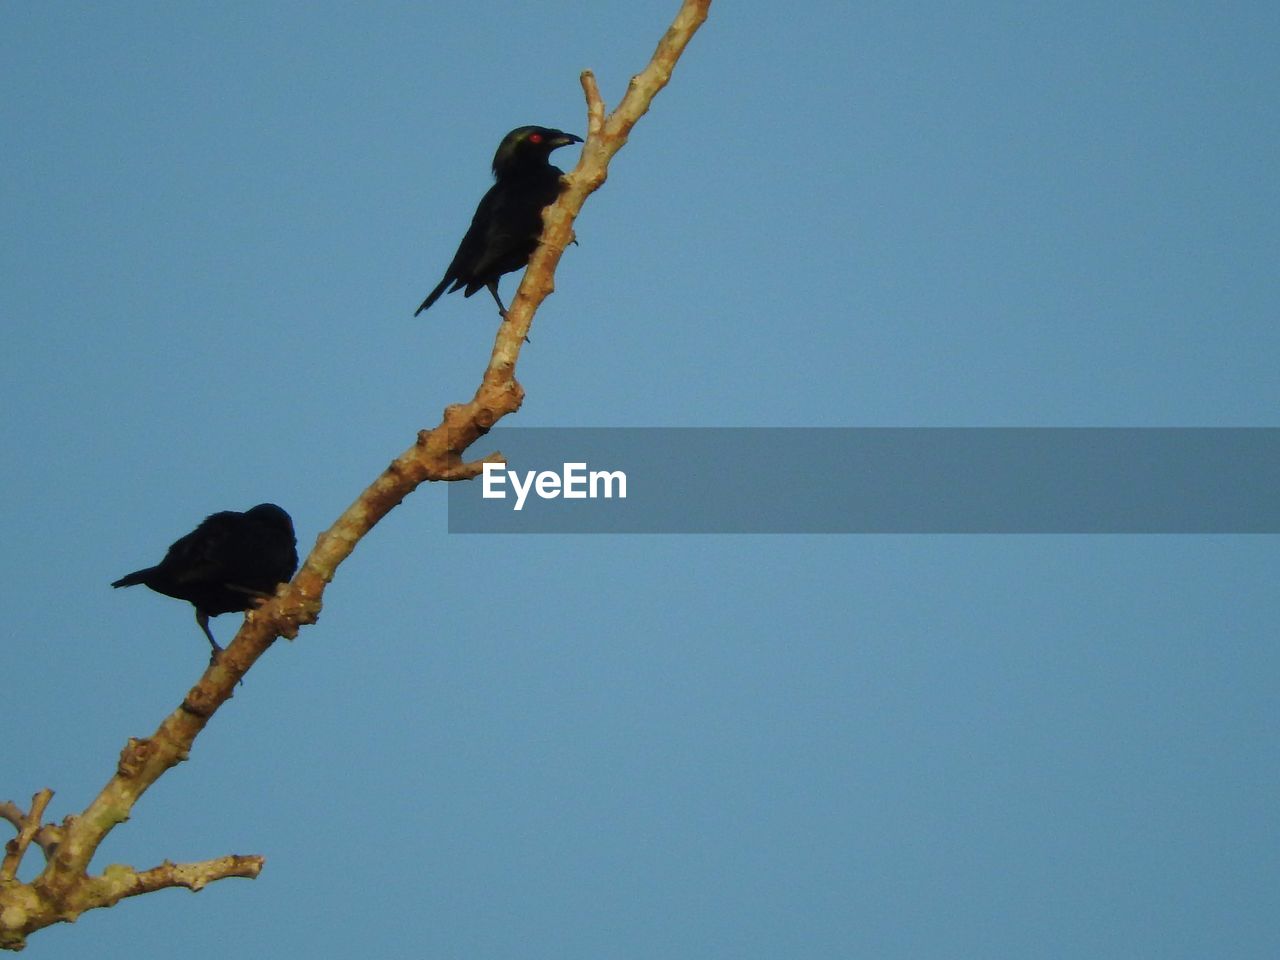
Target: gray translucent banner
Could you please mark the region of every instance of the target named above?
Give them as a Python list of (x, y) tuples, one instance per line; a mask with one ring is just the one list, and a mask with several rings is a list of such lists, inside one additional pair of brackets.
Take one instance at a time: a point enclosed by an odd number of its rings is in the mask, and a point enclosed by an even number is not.
[(500, 450), (509, 461), (490, 480), (486, 499), (483, 479), (448, 484), (449, 531), (467, 533), (1280, 533), (1280, 428), (627, 428), (605, 429), (509, 428), (495, 430), (471, 451)]

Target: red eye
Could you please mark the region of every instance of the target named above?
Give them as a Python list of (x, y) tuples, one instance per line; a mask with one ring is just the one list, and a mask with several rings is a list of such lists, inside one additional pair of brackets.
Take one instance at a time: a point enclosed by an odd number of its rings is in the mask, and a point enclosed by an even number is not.
[(543, 142), (543, 136), (539, 133), (531, 133), (528, 138), (529, 142), (536, 144)]

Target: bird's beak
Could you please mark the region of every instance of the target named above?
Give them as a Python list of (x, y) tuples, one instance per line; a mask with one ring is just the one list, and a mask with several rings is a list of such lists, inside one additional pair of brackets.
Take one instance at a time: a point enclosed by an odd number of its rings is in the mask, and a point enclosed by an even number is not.
[(582, 138), (572, 134), (561, 132), (552, 140), (553, 148), (557, 148), (572, 143), (580, 143), (584, 142)]

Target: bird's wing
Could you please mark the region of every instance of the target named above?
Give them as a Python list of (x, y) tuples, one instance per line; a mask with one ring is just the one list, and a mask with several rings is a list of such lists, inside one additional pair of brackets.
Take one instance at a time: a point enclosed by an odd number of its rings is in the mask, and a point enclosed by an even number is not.
[(461, 242), (447, 273), (455, 282), (454, 290), (469, 284), (480, 275), (478, 267), (485, 260), (494, 228), (503, 204), (502, 184), (494, 184), (480, 200), (468, 229)]
[(231, 510), (210, 515), (194, 530), (173, 543), (159, 566), (175, 584), (216, 583), (225, 578), (227, 565), (227, 547), (236, 535), (243, 521), (243, 514)]
[(468, 295), (501, 275), (525, 266), (535, 247), (542, 228), (541, 212), (547, 192), (546, 185), (523, 179), (497, 184), (484, 199), (489, 202), (483, 235), (469, 278)]
[(496, 184), (481, 198), (468, 229), (461, 241), (441, 281), (424, 300), (415, 312), (415, 317), (428, 308), (444, 293), (451, 292), (469, 284), (474, 274), (474, 264), (484, 251), (486, 225), (491, 219), (491, 211), (494, 203), (493, 194), (497, 188)]

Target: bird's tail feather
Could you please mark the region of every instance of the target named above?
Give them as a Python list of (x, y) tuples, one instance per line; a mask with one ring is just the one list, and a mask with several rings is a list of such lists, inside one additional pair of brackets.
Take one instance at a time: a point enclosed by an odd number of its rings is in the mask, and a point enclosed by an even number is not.
[(150, 574), (153, 572), (154, 568), (146, 568), (126, 575), (110, 584), (114, 588), (126, 587), (145, 583)]
[(426, 298), (415, 312), (415, 317), (428, 308), (444, 293), (447, 286), (453, 278), (449, 275), (447, 275), (432, 292)]

